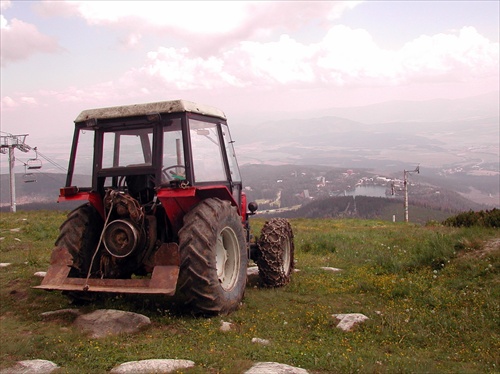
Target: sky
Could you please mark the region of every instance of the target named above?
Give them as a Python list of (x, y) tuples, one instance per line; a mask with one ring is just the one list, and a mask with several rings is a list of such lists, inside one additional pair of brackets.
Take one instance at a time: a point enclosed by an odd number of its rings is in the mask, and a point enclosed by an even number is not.
[(499, 1), (226, 1), (1, 1), (1, 34), (1, 132), (29, 135), (28, 144), (46, 149), (66, 144), (69, 150), (74, 120), (82, 110), (91, 108), (180, 99), (204, 103), (223, 109), (231, 123), (250, 123), (274, 116), (292, 117), (296, 113), (335, 107), (358, 106), (393, 100), (429, 100), (439, 98), (461, 98), (499, 90)]

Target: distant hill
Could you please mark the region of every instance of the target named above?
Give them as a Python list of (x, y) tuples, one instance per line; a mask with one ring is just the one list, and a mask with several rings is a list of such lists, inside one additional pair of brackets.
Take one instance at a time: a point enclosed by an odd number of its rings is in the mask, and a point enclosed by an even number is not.
[[(375, 174), (372, 170), (364, 168), (344, 168), (319, 165), (272, 165), (253, 164), (240, 166), (248, 201), (258, 201), (260, 213), (278, 210), (279, 215), (287, 211), (287, 216), (315, 218), (353, 216), (365, 218), (380, 218), (391, 220), (393, 215), (403, 217), (403, 208), (402, 175), (391, 175)], [(460, 174), (442, 175), (435, 171), (425, 169), (423, 173), (410, 176), (409, 201), (415, 212), (419, 211), (423, 221), (433, 219), (442, 220), (455, 213), (462, 211), (486, 209), (499, 206), (478, 204), (464, 197), (460, 192), (468, 191), (466, 184), (461, 183)], [(54, 209), (69, 210), (80, 204), (56, 203), (60, 187), (64, 186), (66, 176), (62, 174), (39, 173), (30, 177), (37, 182), (24, 183), (24, 174), (16, 174), (16, 197), (18, 210)], [(10, 208), (9, 179), (8, 175), (0, 175), (0, 183), (1, 210), (7, 212)], [(368, 199), (363, 196), (344, 196), (353, 195), (358, 186), (372, 187), (379, 190), (380, 200)], [(491, 189), (495, 190), (495, 182), (493, 177), (483, 177), (485, 182), (482, 187), (486, 192)], [(75, 185), (82, 185), (87, 178), (83, 176), (75, 176)], [(395, 195), (386, 197), (392, 191)]]
[[(66, 179), (66, 174), (48, 173), (34, 171), (32, 175), (20, 174), (15, 174), (16, 196), (16, 205), (18, 210), (36, 210), (40, 209), (57, 210), (67, 210), (77, 205), (68, 203), (58, 204), (57, 201), (59, 194), (59, 189), (65, 185)], [(10, 211), (10, 181), (8, 173), (0, 175), (0, 211)], [(75, 182), (77, 183), (84, 177), (80, 176), (75, 176)]]
[[(278, 216), (286, 218), (350, 218), (375, 219), (389, 221), (395, 220), (399, 222), (404, 221), (405, 217), (404, 206), (403, 200), (399, 199), (372, 197), (366, 196), (342, 196), (319, 199), (311, 202), (303, 206), (296, 210), (267, 214), (264, 216)], [(425, 224), (427, 222), (432, 220), (441, 222), (447, 218), (456, 214), (456, 211), (423, 206), (418, 204), (409, 204), (409, 221), (413, 223)]]
[[(391, 182), (367, 169), (347, 169), (305, 165), (244, 165), (241, 170), (245, 182), (248, 201), (257, 201), (259, 205), (258, 214), (266, 216), (282, 216), (290, 218), (342, 218), (349, 217), (392, 220), (394, 215), (398, 221), (404, 220), (404, 201), (401, 181), (396, 178)], [(457, 192), (439, 185), (428, 183), (430, 178), (414, 175), (411, 180), (409, 190), (410, 222), (424, 223), (430, 220), (441, 221), (458, 212), (485, 209), (485, 206), (474, 202), (464, 197)], [(357, 196), (343, 196), (346, 194), (355, 195), (356, 186), (372, 187), (379, 191), (381, 197)], [(392, 183), (395, 183), (394, 195), (391, 195)]]
[(236, 150), (241, 164), (280, 165), (317, 165), (348, 169), (370, 169), (375, 174), (393, 175), (414, 168), (418, 163), (424, 171), (422, 178), (430, 178), (429, 183), (457, 191), (482, 204), (500, 205), (500, 140), (499, 91), (484, 95), (452, 100), (406, 101), (392, 101), (362, 107), (334, 108), (305, 113), (297, 112), (289, 117), (255, 124), (236, 131)]
[(341, 117), (368, 124), (393, 123), (401, 122), (430, 123), (437, 123), (453, 121), (459, 119), (465, 121), (481, 118), (489, 118), (498, 117), (498, 111), (500, 99), (500, 91), (496, 91), (480, 95), (456, 99), (437, 99), (421, 101), (400, 100), (383, 102), (365, 106), (345, 107), (334, 107), (318, 111), (314, 111), (314, 113), (308, 113), (307, 117), (314, 116), (334, 116)]
[[(402, 101), (392, 101), (365, 106), (342, 108), (335, 107), (307, 112), (298, 110), (293, 113), (270, 114), (268, 120), (258, 123), (249, 114), (247, 123), (234, 123), (230, 120), (236, 151), (246, 186), (250, 187), (248, 194), (258, 199), (276, 199), (276, 194), (282, 186), (276, 186), (276, 180), (286, 180), (288, 184), (279, 202), (288, 206), (306, 203), (298, 195), (307, 190), (315, 198), (338, 194), (355, 186), (358, 181), (356, 177), (381, 175), (392, 180), (400, 179), (404, 170), (413, 170), (418, 164), (422, 172), (418, 177), (418, 184), (432, 186), (432, 199), (451, 206), (474, 207), (472, 202), (500, 208), (500, 140), (499, 91), (488, 94), (452, 100)], [(65, 175), (35, 172), (37, 183), (24, 183), (22, 173), (16, 176), (18, 204), (35, 200), (49, 202), (55, 201), (60, 187), (64, 184)], [(0, 181), (1, 203), (4, 207), (9, 202), (9, 187), (8, 176), (2, 175)], [(317, 179), (324, 176), (330, 183), (324, 188), (315, 192)], [(341, 173), (351, 169), (357, 170), (353, 178), (342, 178)], [(468, 201), (459, 201), (458, 196), (450, 197), (446, 191), (457, 192)], [(50, 150), (41, 150), (51, 156)], [(294, 172), (295, 178), (288, 178)]]

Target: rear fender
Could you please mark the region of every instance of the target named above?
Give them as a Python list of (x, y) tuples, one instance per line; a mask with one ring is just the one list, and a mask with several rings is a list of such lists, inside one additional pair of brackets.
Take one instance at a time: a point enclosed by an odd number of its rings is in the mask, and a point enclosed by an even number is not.
[(226, 186), (197, 186), (199, 187), (176, 188), (166, 188), (158, 190), (157, 195), (165, 209), (167, 215), (176, 233), (182, 228), (184, 215), (192, 209), (199, 202), (208, 198), (218, 198), (222, 200), (230, 201), (232, 205), (238, 209), (238, 214), (241, 214), (241, 209)]
[(77, 192), (73, 194), (68, 194), (63, 192), (63, 189), (62, 189), (57, 201), (58, 203), (65, 202), (84, 201), (88, 201), (99, 213), (105, 220), (105, 214), (104, 210), (103, 201), (101, 195), (95, 192)]

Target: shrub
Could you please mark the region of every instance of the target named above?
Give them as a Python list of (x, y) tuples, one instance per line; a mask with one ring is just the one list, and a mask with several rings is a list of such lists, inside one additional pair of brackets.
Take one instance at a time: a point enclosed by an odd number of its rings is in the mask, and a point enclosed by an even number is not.
[(500, 210), (495, 208), (491, 210), (482, 211), (473, 212), (475, 211), (464, 212), (460, 213), (455, 216), (450, 217), (443, 222), (444, 225), (454, 227), (470, 227), (474, 226), (489, 227), (500, 227)]

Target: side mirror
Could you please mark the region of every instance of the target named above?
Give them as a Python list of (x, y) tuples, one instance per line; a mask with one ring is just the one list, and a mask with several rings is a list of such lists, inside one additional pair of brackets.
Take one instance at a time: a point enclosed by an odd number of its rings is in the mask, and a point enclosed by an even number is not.
[(248, 204), (248, 208), (250, 212), (252, 215), (256, 212), (258, 208), (258, 204), (255, 202), (251, 202)]

